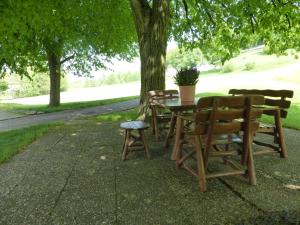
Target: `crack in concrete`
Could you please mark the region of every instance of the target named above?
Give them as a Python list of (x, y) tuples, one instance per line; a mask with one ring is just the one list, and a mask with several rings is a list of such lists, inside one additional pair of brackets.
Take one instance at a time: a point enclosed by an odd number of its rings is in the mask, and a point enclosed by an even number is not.
[(240, 199), (244, 202), (248, 204), (255, 209), (260, 212), (266, 213), (266, 211), (265, 210), (261, 208), (253, 202), (248, 199), (245, 197), (239, 192), (233, 188), (233, 186), (228, 183), (222, 178), (218, 178), (219, 181), (224, 185), (234, 194)]
[[(50, 211), (48, 215), (47, 216), (48, 218), (46, 220), (48, 224), (51, 219), (51, 217), (60, 200), (63, 193), (66, 189), (66, 187), (72, 175), (79, 160), (78, 156), (77, 159), (73, 164), (69, 173), (66, 177), (66, 178), (65, 182), (63, 186), (59, 192), (57, 197), (55, 199), (53, 206)], [(84, 138), (85, 142), (83, 143), (81, 143), (80, 147), (79, 156), (82, 153), (84, 148), (83, 147), (86, 142), (87, 144), (87, 138)], [(76, 217), (74, 219), (76, 222)], [(63, 136), (66, 137), (66, 135)]]
[[(117, 166), (115, 162), (114, 171), (114, 183), (115, 199), (115, 224), (118, 224), (118, 202), (117, 187)], [(113, 147), (113, 151), (115, 152), (116, 150), (116, 146), (111, 146)]]

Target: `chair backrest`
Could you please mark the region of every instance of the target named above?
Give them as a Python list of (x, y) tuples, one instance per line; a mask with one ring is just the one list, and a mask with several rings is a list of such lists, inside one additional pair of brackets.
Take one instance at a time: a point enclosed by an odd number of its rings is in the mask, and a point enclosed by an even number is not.
[[(292, 101), (285, 99), (288, 98), (292, 98), (294, 94), (295, 93), (291, 90), (267, 90), (247, 89), (230, 89), (228, 94), (237, 95), (261, 95), (265, 96), (265, 105), (269, 106), (273, 106), (280, 107), (281, 109), (281, 116), (282, 118), (286, 118), (288, 113), (286, 109), (290, 108), (291, 102)], [(266, 111), (265, 114), (266, 114), (270, 113)], [(270, 115), (274, 115), (271, 112)]]
[(156, 100), (167, 99), (179, 98), (179, 92), (176, 90), (152, 90), (148, 92), (148, 97), (150, 105), (151, 104)]
[(253, 95), (251, 96), (218, 96), (206, 97), (200, 98), (197, 104), (197, 111), (195, 115), (195, 128), (194, 133), (198, 135), (209, 134), (207, 135), (222, 134), (232, 134), (241, 131), (247, 132), (251, 129), (258, 129), (259, 123), (255, 120), (262, 115), (262, 109), (254, 107), (252, 106), (257, 105), (264, 105), (264, 97), (260, 95)]

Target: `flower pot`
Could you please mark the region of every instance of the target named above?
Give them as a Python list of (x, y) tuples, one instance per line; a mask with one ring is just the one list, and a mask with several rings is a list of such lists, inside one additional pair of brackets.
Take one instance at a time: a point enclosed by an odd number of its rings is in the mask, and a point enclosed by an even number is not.
[(180, 94), (181, 101), (186, 102), (194, 102), (195, 96), (195, 85), (190, 85), (192, 86), (179, 86)]

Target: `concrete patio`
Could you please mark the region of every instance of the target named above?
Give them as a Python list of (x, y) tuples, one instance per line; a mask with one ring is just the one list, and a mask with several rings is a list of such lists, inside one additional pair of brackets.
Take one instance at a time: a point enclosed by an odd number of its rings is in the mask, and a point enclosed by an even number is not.
[(205, 224), (300, 224), (300, 132), (293, 130), (285, 130), (288, 153), (288, 159), (271, 156), (255, 157), (258, 182), (258, 186), (250, 186), (243, 178), (235, 177), (209, 180), (207, 193), (199, 193), (196, 179), (182, 170), (177, 171), (173, 161), (168, 160), (170, 153), (162, 148), (163, 143), (154, 141), (153, 137), (148, 133), (148, 139), (150, 143), (151, 160), (145, 160), (143, 153), (137, 153), (129, 154), (129, 159), (123, 163), (120, 159), (122, 142), (121, 131), (118, 123), (97, 123), (92, 119), (83, 118), (68, 122), (65, 126), (53, 130), (7, 162), (0, 166), (0, 224), (6, 225), (65, 224), (91, 225), (102, 224), (180, 224), (184, 225)]

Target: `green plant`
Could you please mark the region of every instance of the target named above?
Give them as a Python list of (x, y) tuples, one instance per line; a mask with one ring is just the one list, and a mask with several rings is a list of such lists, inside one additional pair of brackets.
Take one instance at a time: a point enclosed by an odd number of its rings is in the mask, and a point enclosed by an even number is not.
[(244, 70), (249, 71), (253, 69), (254, 69), (255, 65), (255, 63), (253, 62), (247, 62), (244, 66)]
[(7, 82), (3, 80), (1, 80), (0, 83), (0, 92), (6, 91), (9, 87), (8, 86)]
[(200, 73), (196, 68), (190, 68), (188, 69), (180, 69), (176, 74), (174, 77), (175, 83), (176, 84), (179, 86), (185, 86), (194, 85), (198, 82), (198, 78)]
[(223, 64), (222, 72), (225, 73), (229, 73), (234, 71), (235, 69), (233, 64), (229, 62), (225, 62), (224, 66)]
[(179, 50), (178, 48), (172, 50), (167, 53), (167, 66), (171, 67), (177, 70), (178, 70), (181, 68), (190, 68), (203, 63), (204, 62), (204, 58), (202, 53), (198, 48), (196, 49), (191, 50), (185, 49), (181, 49)]

